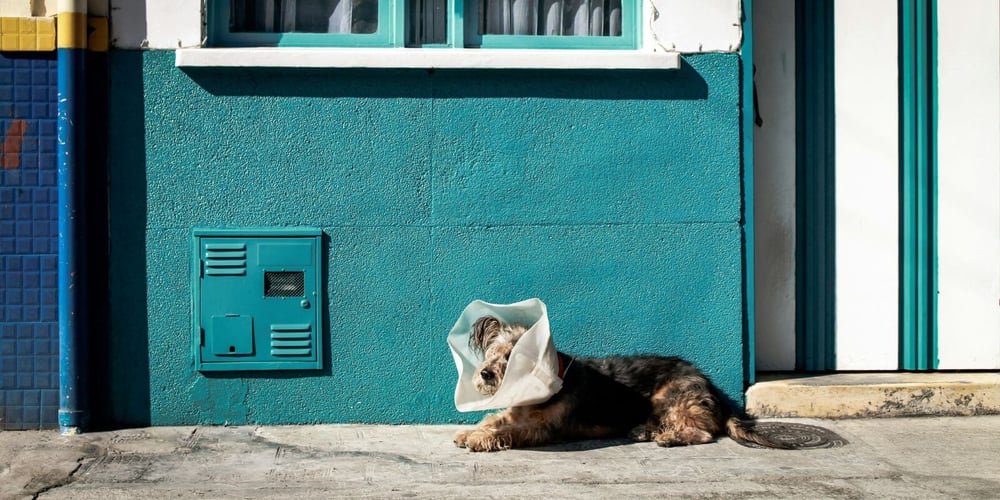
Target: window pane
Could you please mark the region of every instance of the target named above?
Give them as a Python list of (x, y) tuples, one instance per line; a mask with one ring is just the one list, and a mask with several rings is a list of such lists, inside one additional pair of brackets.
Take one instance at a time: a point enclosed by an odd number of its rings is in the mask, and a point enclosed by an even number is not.
[(441, 44), (447, 43), (448, 0), (408, 0), (406, 10), (409, 15), (409, 32), (408, 42), (412, 45)]
[(480, 11), (480, 34), (569, 36), (622, 36), (622, 0), (478, 0)]
[(376, 32), (378, 25), (378, 0), (230, 0), (230, 32), (261, 32), (346, 33), (367, 34)]

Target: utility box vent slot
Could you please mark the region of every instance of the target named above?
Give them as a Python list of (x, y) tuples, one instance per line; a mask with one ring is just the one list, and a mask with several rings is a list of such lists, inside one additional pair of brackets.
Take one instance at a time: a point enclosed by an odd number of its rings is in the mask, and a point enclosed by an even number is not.
[(312, 342), (311, 325), (307, 324), (287, 325), (276, 325), (271, 325), (271, 354), (275, 356), (309, 356), (312, 352)]
[(215, 276), (241, 276), (246, 274), (246, 243), (217, 243), (215, 244), (206, 244), (205, 249), (204, 263), (206, 275)]
[(304, 297), (304, 272), (264, 272), (264, 293), (265, 297)]
[(322, 242), (320, 230), (311, 228), (279, 228), (262, 230), (196, 229), (193, 234), (193, 276), (194, 310), (193, 347), (196, 368), (202, 372), (219, 371), (296, 370), (322, 368), (323, 292), (325, 288), (321, 282)]

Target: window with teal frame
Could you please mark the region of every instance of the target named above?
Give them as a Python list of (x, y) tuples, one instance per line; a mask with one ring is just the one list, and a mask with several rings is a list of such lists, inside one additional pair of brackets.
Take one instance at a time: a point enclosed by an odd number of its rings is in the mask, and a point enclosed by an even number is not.
[(207, 13), (208, 43), (213, 46), (260, 47), (390, 47), (398, 45), (393, 36), (398, 30), (394, 25), (397, 18), (402, 19), (402, 4), (393, 0), (209, 0)]
[(638, 49), (641, 0), (210, 0), (208, 4), (208, 45), (218, 47), (387, 47), (543, 49)]
[(561, 49), (633, 49), (637, 47), (637, 0), (466, 0), (470, 14), (466, 19), (465, 47), (500, 48)]

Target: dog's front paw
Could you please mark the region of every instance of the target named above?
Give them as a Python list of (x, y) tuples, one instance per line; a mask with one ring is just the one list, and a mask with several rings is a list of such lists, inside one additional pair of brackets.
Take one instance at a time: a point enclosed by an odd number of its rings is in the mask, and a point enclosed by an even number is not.
[(463, 430), (456, 433), (453, 439), (453, 441), (457, 447), (461, 448), (465, 448), (468, 436), (474, 431), (469, 429), (467, 430)]
[(499, 436), (493, 433), (480, 430), (474, 430), (464, 436), (465, 449), (475, 452), (487, 452), (498, 451), (510, 448), (510, 444)]
[(655, 435), (655, 431), (645, 424), (634, 427), (629, 433), (628, 436), (632, 441), (641, 442), (645, 442), (652, 441)]

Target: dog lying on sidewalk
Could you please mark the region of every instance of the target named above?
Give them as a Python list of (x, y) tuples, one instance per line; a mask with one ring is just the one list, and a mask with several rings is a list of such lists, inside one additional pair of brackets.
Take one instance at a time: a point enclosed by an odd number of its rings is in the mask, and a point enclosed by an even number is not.
[[(599, 358), (572, 358), (559, 351), (560, 377), (564, 379), (562, 389), (545, 402), (526, 406), (516, 406), (486, 417), (475, 428), (458, 432), (454, 439), (455, 445), (477, 452), (539, 446), (574, 440), (625, 437), (638, 441), (652, 441), (664, 447), (708, 443), (725, 434), (738, 442), (747, 442), (771, 448), (788, 448), (766, 438), (735, 416), (729, 406), (720, 402), (718, 391), (698, 369), (681, 358), (650, 355), (618, 356)], [(491, 315), (476, 320), (469, 342), (472, 348), (485, 356), (473, 379), (477, 392), (487, 396), (495, 394), (501, 385), (512, 349), (528, 328), (522, 325), (506, 324)]]

